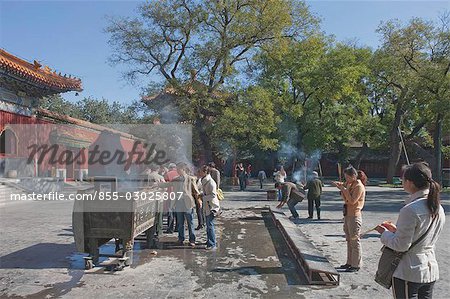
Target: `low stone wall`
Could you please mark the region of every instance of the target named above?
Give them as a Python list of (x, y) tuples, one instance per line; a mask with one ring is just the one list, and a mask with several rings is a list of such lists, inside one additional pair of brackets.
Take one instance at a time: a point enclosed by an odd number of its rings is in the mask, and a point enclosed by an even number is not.
[(34, 165), (31, 165), (27, 163), (27, 159), (23, 158), (0, 158), (0, 177), (7, 177), (8, 172), (11, 173), (11, 171), (16, 171), (17, 177), (30, 177), (34, 175)]
[(40, 193), (44, 193), (55, 192), (63, 190), (64, 186), (64, 180), (61, 178), (44, 178), (28, 177), (26, 178), (20, 178), (19, 186), (28, 191), (33, 192)]

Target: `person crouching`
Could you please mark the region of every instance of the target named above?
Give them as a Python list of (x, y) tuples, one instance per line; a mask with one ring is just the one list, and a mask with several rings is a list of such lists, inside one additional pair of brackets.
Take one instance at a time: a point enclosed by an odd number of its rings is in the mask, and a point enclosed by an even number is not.
[(305, 195), (300, 191), (298, 186), (294, 183), (290, 182), (286, 182), (282, 183), (276, 182), (275, 187), (281, 191), (282, 197), (281, 203), (277, 205), (277, 208), (282, 208), (286, 202), (292, 214), (289, 218), (291, 220), (298, 219), (299, 215), (295, 208), (295, 206), (305, 198)]

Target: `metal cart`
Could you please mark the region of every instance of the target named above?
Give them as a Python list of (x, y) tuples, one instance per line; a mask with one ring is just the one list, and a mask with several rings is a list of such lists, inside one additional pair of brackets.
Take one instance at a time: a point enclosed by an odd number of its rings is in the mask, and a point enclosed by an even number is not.
[[(133, 246), (135, 238), (141, 234), (145, 234), (146, 240), (148, 247), (154, 247), (156, 243), (155, 233), (158, 209), (158, 201), (130, 200), (130, 193), (137, 191), (146, 192), (151, 192), (152, 189), (144, 187), (136, 187), (128, 190), (121, 188), (117, 200), (75, 200), (73, 214), (73, 230), (76, 248), (79, 252), (88, 253), (89, 257), (85, 257), (85, 269), (90, 269), (99, 263), (99, 256), (116, 257), (118, 262), (115, 265), (115, 270), (121, 270), (132, 263), (133, 257)], [(111, 187), (106, 189), (115, 192), (119, 183), (116, 178), (106, 177), (97, 177), (93, 179), (95, 187), (80, 192), (77, 194), (94, 194), (104, 190), (105, 185)], [(113, 239), (115, 239), (115, 254), (100, 254), (100, 247)]]

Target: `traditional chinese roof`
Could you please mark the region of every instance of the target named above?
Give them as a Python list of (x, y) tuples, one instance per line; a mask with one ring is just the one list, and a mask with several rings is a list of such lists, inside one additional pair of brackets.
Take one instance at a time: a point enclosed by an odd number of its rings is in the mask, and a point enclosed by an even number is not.
[[(192, 80), (182, 84), (177, 88), (171, 85), (166, 86), (160, 93), (152, 95), (142, 97), (142, 101), (147, 104), (157, 101), (162, 100), (167, 100), (175, 98), (180, 98), (187, 97), (199, 94), (207, 94), (208, 90), (208, 86), (205, 84), (197, 80)], [(229, 96), (228, 94), (222, 91), (217, 90), (213, 92), (210, 96), (214, 98), (224, 97), (225, 96)]]
[(0, 49), (0, 83), (8, 89), (23, 92), (31, 96), (42, 96), (66, 92), (69, 91), (82, 91), (81, 79), (70, 76), (58, 74), (53, 70), (47, 66), (42, 67), (40, 63), (35, 60), (33, 63), (28, 62), (9, 53), (2, 49)]
[[(95, 131), (107, 131), (118, 134), (125, 138), (132, 139), (139, 139), (131, 134), (127, 133), (107, 127), (97, 124), (96, 124), (83, 120), (64, 115), (47, 110), (46, 109), (38, 108), (36, 111), (37, 117), (59, 124), (63, 124), (74, 125)], [(68, 132), (67, 135), (71, 135)], [(73, 137), (82, 137), (78, 136)]]
[[(233, 96), (231, 93), (221, 90), (215, 90), (211, 93), (209, 93), (207, 85), (195, 79), (190, 79), (192, 80), (176, 85), (168, 84), (160, 93), (148, 96), (143, 96), (140, 100), (151, 109), (158, 112), (159, 120), (163, 123), (191, 124), (192, 121), (182, 118), (182, 114), (178, 113), (180, 103), (189, 98), (194, 97), (200, 98), (205, 97), (211, 98), (217, 100), (217, 105), (223, 105), (223, 100), (229, 99)], [(200, 107), (201, 112), (211, 120), (217, 115), (208, 111), (202, 107)]]

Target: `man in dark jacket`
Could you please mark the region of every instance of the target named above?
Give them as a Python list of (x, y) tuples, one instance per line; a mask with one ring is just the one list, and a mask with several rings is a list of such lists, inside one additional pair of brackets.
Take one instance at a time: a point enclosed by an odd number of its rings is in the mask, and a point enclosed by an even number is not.
[(309, 216), (308, 219), (313, 219), (314, 203), (316, 208), (317, 214), (317, 218), (320, 219), (320, 197), (322, 193), (322, 183), (318, 176), (318, 173), (314, 171), (313, 174), (313, 178), (309, 181), (307, 182), (306, 186), (304, 186), (303, 190), (308, 190), (307, 194), (308, 204), (308, 212)]
[(292, 216), (288, 218), (292, 220), (294, 219), (298, 219), (299, 215), (295, 208), (295, 205), (303, 200), (305, 196), (299, 189), (299, 188), (295, 183), (289, 182), (281, 183), (277, 182), (275, 185), (276, 188), (281, 190), (282, 195), (282, 199), (280, 204), (276, 207), (279, 208), (283, 207), (283, 205), (287, 203), (288, 207), (291, 212)]

